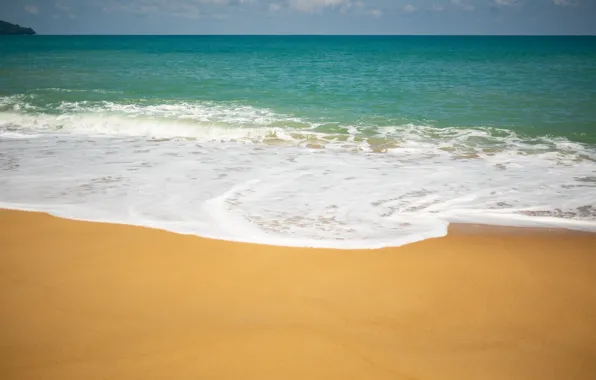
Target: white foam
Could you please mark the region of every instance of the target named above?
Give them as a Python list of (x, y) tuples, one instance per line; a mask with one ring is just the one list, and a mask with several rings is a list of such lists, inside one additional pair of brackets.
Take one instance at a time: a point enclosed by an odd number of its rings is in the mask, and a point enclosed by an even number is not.
[(211, 102), (204, 102), (194, 103), (180, 102), (156, 104), (124, 104), (105, 101), (97, 102), (81, 101), (83, 102), (63, 102), (56, 108), (63, 113), (106, 114), (119, 115), (129, 117), (149, 117), (188, 120), (215, 123), (219, 122), (226, 123), (258, 125), (266, 125), (277, 121), (300, 122), (300, 120), (289, 116), (277, 114), (267, 109), (256, 108), (244, 105), (226, 104), (219, 104)]
[(59, 108), (64, 112), (58, 115), (0, 112), (0, 128), (12, 127), (31, 134), (42, 132), (59, 133), (90, 134), (108, 136), (138, 136), (147, 138), (166, 139), (176, 138), (195, 139), (201, 142), (218, 141), (222, 142), (263, 143), (271, 145), (291, 145), (339, 150), (367, 152), (381, 152), (401, 156), (434, 155), (468, 157), (476, 155), (497, 164), (506, 156), (514, 158), (521, 154), (541, 154), (562, 164), (571, 164), (575, 161), (585, 159), (596, 160), (596, 151), (584, 145), (561, 138), (544, 137), (529, 139), (523, 138), (511, 131), (500, 130), (498, 136), (494, 136), (491, 128), (434, 128), (429, 126), (405, 125), (376, 128), (377, 136), (371, 136), (369, 126), (347, 126), (348, 135), (315, 132), (320, 124), (285, 115), (279, 115), (267, 110), (244, 106), (216, 105), (209, 103), (192, 104), (180, 103), (144, 106), (118, 104), (107, 102), (89, 104), (85, 102), (62, 103)]
[(214, 238), (276, 245), (344, 248), (372, 248), (400, 245), (446, 234), (449, 221), (543, 227), (557, 227), (596, 231), (596, 151), (590, 146), (557, 137), (524, 138), (510, 131), (485, 128), (437, 128), (412, 125), (390, 126), (373, 129), (366, 125), (343, 126), (345, 134), (321, 133), (323, 124), (248, 106), (210, 103), (121, 104), (106, 102), (63, 102), (56, 107), (60, 115), (45, 113), (22, 96), (0, 98), (0, 203), (0, 207), (43, 211), (68, 218), (134, 224)]
[(20, 126), (21, 130), (61, 133), (87, 134), (109, 136), (136, 136), (159, 139), (178, 138), (190, 138), (202, 141), (222, 141), (243, 140), (247, 142), (260, 141), (268, 137), (286, 138), (284, 131), (279, 128), (256, 127), (236, 128), (189, 122), (182, 120), (163, 119), (146, 117), (142, 118), (128, 118), (120, 116), (105, 114), (86, 114), (36, 115), (0, 113), (0, 126)]
[(0, 138), (9, 139), (27, 139), (40, 137), (40, 135), (39, 134), (27, 133), (17, 132), (13, 131), (3, 130), (3, 128), (0, 128)]
[[(58, 131), (47, 127), (46, 116), (53, 124), (59, 117), (44, 115), (17, 120), (10, 114), (11, 133), (21, 133), (14, 123), (29, 122), (37, 128), (27, 127), (23, 133), (39, 132), (37, 138), (9, 139), (0, 134), (0, 207), (39, 210), (70, 218), (142, 225), (188, 234), (238, 241), (281, 245), (344, 248), (373, 248), (399, 245), (446, 234), (447, 224), (453, 221), (528, 226), (560, 227), (596, 231), (596, 161), (580, 157), (591, 153), (589, 147), (572, 142), (565, 151), (553, 151), (555, 143), (544, 138), (545, 149), (526, 143), (513, 134), (494, 140), (484, 131), (446, 131), (451, 137), (432, 142), (425, 128), (407, 127), (386, 129), (399, 143), (386, 154), (353, 153), (349, 150), (312, 150), (299, 147), (280, 147), (204, 138), (205, 131), (198, 140), (174, 139), (156, 141), (121, 132), (118, 128), (140, 128), (135, 120), (125, 126), (122, 116), (99, 116), (79, 115), (70, 120)], [(499, 145), (499, 149), (484, 151), (487, 146), (468, 143), (469, 135), (490, 139), (489, 146)], [(101, 125), (114, 131), (110, 135), (90, 133), (93, 129), (79, 124), (91, 120), (95, 128)], [(285, 138), (294, 139), (285, 129)], [(467, 152), (475, 152), (473, 156), (461, 156)], [(159, 125), (172, 129), (174, 124)]]
[(122, 92), (120, 91), (116, 91), (100, 89), (77, 89), (57, 88), (38, 88), (40, 89), (36, 89), (36, 91), (41, 91), (69, 93), (89, 93), (110, 94), (122, 94)]

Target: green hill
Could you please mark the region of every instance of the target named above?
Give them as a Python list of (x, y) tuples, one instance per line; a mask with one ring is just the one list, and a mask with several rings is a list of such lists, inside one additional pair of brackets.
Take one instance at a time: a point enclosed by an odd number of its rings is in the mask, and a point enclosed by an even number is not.
[(13, 24), (3, 21), (0, 20), (0, 35), (33, 35), (37, 33), (33, 30), (34, 29), (22, 27), (18, 25)]

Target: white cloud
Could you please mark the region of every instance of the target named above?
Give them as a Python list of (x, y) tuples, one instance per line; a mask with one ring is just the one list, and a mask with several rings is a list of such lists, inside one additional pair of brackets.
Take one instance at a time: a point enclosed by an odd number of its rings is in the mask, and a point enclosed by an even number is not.
[(463, 10), (468, 11), (474, 10), (475, 8), (470, 2), (469, 0), (451, 0), (452, 5)]
[(290, 0), (289, 2), (292, 7), (298, 10), (306, 12), (313, 12), (321, 9), (327, 7), (336, 7), (344, 5), (350, 3), (350, 0)]
[(407, 13), (410, 13), (416, 11), (417, 9), (416, 7), (410, 4), (406, 4), (408, 5), (403, 6), (402, 10)]
[[(392, 0), (95, 0), (104, 12), (113, 13), (119, 12), (136, 14), (148, 17), (156, 17), (160, 16), (186, 18), (215, 18), (218, 13), (221, 17), (228, 16), (237, 8), (251, 6), (257, 7), (258, 11), (271, 14), (289, 9), (300, 12), (311, 13), (321, 12), (325, 9), (332, 9), (337, 12), (344, 13), (352, 12), (377, 18), (382, 16), (385, 12), (384, 6), (392, 5)], [(52, 0), (56, 9), (60, 10), (67, 14), (72, 14), (68, 0)], [(401, 7), (403, 12), (413, 12), (419, 10), (417, 3), (413, 2)], [(221, 7), (219, 11), (215, 7)]]
[(433, 4), (427, 8), (427, 10), (435, 12), (441, 12), (445, 10), (445, 6), (434, 4)]
[(54, 4), (55, 8), (56, 8), (62, 11), (67, 12), (71, 10), (71, 8), (63, 3), (59, 1)]
[(580, 0), (553, 0), (553, 3), (558, 6), (564, 6), (562, 7), (571, 6), (578, 6)]
[[(55, 8), (64, 13), (66, 18), (72, 19), (76, 19), (77, 17), (73, 13), (71, 10), (71, 7), (67, 5), (60, 1), (56, 1), (58, 2), (54, 3)], [(53, 18), (58, 18), (59, 16), (54, 14)]]
[[(364, 1), (360, 0), (344, 0), (340, 1), (336, 1), (336, 3), (339, 3), (339, 12), (342, 13), (354, 12), (371, 16), (377, 18), (381, 17), (383, 14), (383, 10), (378, 7), (367, 7)], [(337, 4), (330, 4), (334, 2), (328, 2), (330, 7), (335, 7)], [(324, 1), (320, 1), (321, 3), (325, 3)]]
[(25, 5), (24, 8), (24, 10), (28, 13), (36, 15), (40, 13), (40, 8), (34, 5)]
[(144, 16), (165, 15), (178, 18), (184, 18), (197, 19), (203, 16), (200, 4), (210, 3), (213, 4), (222, 4), (229, 2), (226, 0), (139, 0), (134, 1), (120, 0), (102, 0), (102, 7), (104, 11), (109, 13), (122, 12), (126, 12)]
[(518, 3), (518, 0), (493, 0), (493, 2), (499, 6), (510, 6), (515, 4)]
[(370, 9), (366, 11), (366, 13), (373, 17), (378, 18), (382, 16), (383, 14), (382, 10), (378, 9), (374, 8), (376, 9)]
[[(216, 11), (215, 7), (222, 7), (236, 8), (240, 6), (252, 5), (258, 3), (260, 0), (96, 0), (98, 5), (104, 12), (111, 13), (125, 12), (145, 16), (158, 16), (196, 19), (201, 18), (222, 19), (227, 18), (227, 14)], [(265, 9), (267, 9), (267, 3), (261, 2)]]

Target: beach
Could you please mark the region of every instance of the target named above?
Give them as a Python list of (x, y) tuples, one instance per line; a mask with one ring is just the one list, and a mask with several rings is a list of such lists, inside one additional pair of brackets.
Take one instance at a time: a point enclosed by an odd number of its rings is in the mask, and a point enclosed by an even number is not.
[(137, 225), (220, 240), (283, 246), (352, 249), (393, 247), (446, 235), (449, 222), (568, 229), (596, 232), (596, 107), (595, 38), (588, 36), (138, 36), (37, 36), (33, 39), (7, 38), (0, 47), (1, 69), (10, 74), (0, 79), (0, 208), (39, 211), (66, 218)]
[[(0, 45), (0, 346), (0, 380), (188, 379), (539, 380), (594, 380), (596, 376), (596, 94), (596, 39), (592, 36), (328, 35), (47, 35), (41, 27), (36, 37), (6, 36)], [(209, 2), (213, 7), (236, 2)], [(341, 2), (324, 2), (333, 9)]]
[(451, 224), (448, 236), (397, 247), (377, 250), (334, 250), (279, 247), (219, 241), (134, 226), (73, 221), (38, 213), (0, 210), (0, 378), (5, 379), (357, 379), (593, 379), (596, 372), (596, 235), (562, 230), (506, 228)]

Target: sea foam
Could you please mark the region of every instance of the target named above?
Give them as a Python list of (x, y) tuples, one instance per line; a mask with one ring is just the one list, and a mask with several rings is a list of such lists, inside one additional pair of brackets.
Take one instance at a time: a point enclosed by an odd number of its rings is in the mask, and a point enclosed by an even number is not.
[[(232, 117), (224, 111), (207, 109), (202, 113), (187, 105), (113, 107), (105, 104), (100, 111), (94, 112), (82, 109), (63, 114), (0, 112), (0, 207), (45, 211), (70, 218), (141, 225), (207, 237), (266, 244), (339, 248), (372, 248), (400, 245), (445, 234), (450, 221), (524, 226), (558, 227), (596, 231), (596, 155), (588, 146), (557, 137), (524, 138), (512, 132), (483, 128), (439, 128), (409, 125), (379, 127), (373, 135), (367, 126), (345, 126), (346, 133), (325, 133), (313, 123), (248, 107), (236, 109), (236, 121), (215, 120)], [(203, 115), (203, 120), (179, 117), (192, 112)], [(288, 127), (280, 121), (287, 118)]]

